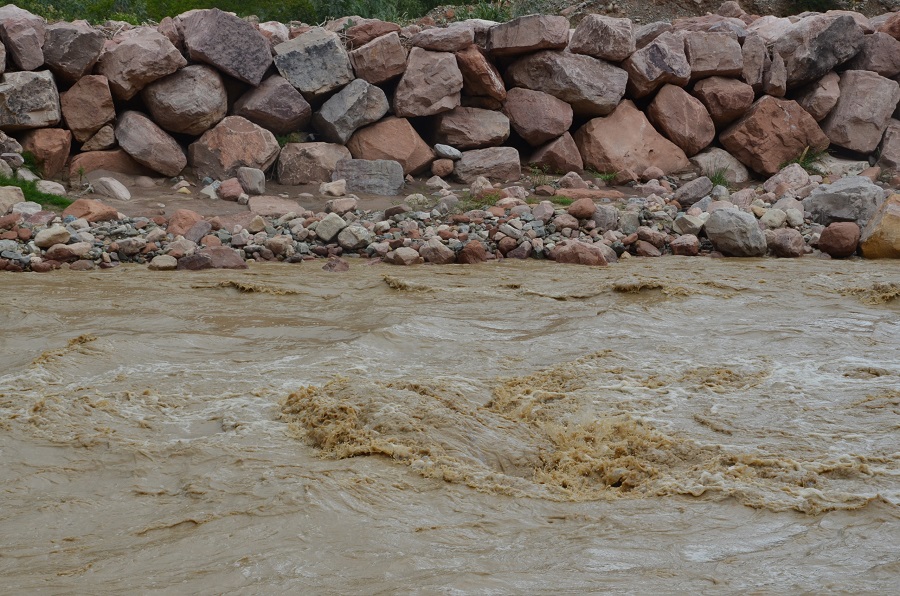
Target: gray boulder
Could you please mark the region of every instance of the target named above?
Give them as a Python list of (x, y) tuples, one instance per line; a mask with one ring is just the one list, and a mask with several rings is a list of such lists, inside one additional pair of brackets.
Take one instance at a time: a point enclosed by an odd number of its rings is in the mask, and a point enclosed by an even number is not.
[(228, 102), (226, 90), (221, 77), (216, 70), (205, 65), (191, 65), (148, 85), (142, 92), (142, 97), (156, 123), (168, 131), (196, 136), (211, 128), (224, 118), (227, 112)]
[(103, 49), (105, 39), (99, 31), (84, 23), (71, 23), (61, 22), (50, 25), (46, 28), (46, 38), (43, 48), (45, 62), (55, 76), (64, 81), (72, 83), (89, 74), (98, 60)]
[(356, 79), (326, 101), (312, 119), (312, 125), (325, 141), (342, 144), (346, 144), (357, 129), (380, 120), (389, 111), (389, 104), (386, 95), (380, 88), (361, 79)]
[(810, 213), (811, 219), (817, 223), (827, 226), (835, 222), (855, 222), (863, 229), (884, 199), (885, 193), (883, 189), (871, 182), (868, 178), (860, 176), (849, 176), (827, 185), (820, 185), (813, 190), (809, 197), (803, 200), (804, 210)]
[(392, 160), (377, 160), (345, 159), (338, 162), (332, 177), (332, 181), (343, 179), (347, 181), (347, 192), (356, 192), (387, 196), (391, 196), (399, 194), (405, 183), (403, 169), (400, 163)]
[(787, 76), (787, 85), (789, 89), (810, 83), (822, 77), (838, 65), (854, 57), (862, 46), (864, 33), (851, 15), (819, 15), (807, 17), (797, 23), (784, 35), (779, 38), (774, 46), (774, 51), (784, 59)]
[(319, 27), (315, 27), (293, 39), (275, 46), (275, 65), (282, 76), (309, 100), (326, 95), (350, 83), (354, 78), (349, 56), (337, 34)]
[(338, 244), (346, 250), (358, 250), (364, 248), (373, 241), (374, 235), (368, 230), (360, 224), (351, 224), (340, 231), (337, 237)]
[(713, 188), (713, 184), (707, 176), (701, 176), (681, 186), (675, 193), (674, 198), (683, 207), (689, 207), (711, 193)]
[(480, 176), (496, 181), (508, 182), (517, 180), (521, 178), (521, 165), (518, 151), (512, 147), (493, 147), (463, 152), (460, 160), (456, 162), (453, 173), (456, 178), (462, 182), (469, 184), (475, 181)]
[(60, 122), (61, 112), (58, 92), (51, 73), (47, 71), (39, 72), (15, 72), (3, 74), (0, 84), (0, 128), (6, 131), (13, 131), (54, 126)]
[(46, 28), (46, 23), (43, 18), (35, 15), (12, 4), (8, 4), (0, 8), (0, 38), (13, 63), (24, 71), (35, 70), (45, 63), (42, 48), (45, 42)]
[(273, 62), (269, 43), (261, 33), (247, 21), (217, 9), (194, 11), (183, 20), (184, 41), (187, 52), (192, 61), (207, 63), (234, 78), (254, 86), (258, 85)]
[(326, 242), (328, 242), (335, 238), (339, 233), (342, 230), (347, 226), (347, 222), (341, 217), (334, 213), (330, 213), (317, 223), (315, 231), (318, 238)]
[(734, 209), (717, 209), (711, 213), (705, 225), (705, 232), (716, 250), (728, 256), (739, 257), (756, 257), (765, 255), (767, 247), (765, 236), (758, 226), (756, 218), (752, 214)]

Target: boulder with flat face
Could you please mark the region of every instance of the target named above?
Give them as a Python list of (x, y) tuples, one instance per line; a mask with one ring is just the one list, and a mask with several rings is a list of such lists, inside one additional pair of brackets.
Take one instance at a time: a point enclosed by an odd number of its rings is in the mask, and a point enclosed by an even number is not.
[(817, 187), (803, 201), (804, 210), (810, 213), (811, 219), (815, 222), (826, 226), (835, 222), (856, 222), (861, 228), (866, 225), (884, 199), (884, 190), (867, 178), (862, 176), (848, 176), (838, 180), (831, 184), (824, 184)]
[(399, 36), (395, 31), (374, 39), (350, 52), (349, 56), (356, 76), (372, 84), (380, 84), (391, 80), (401, 75), (405, 72), (407, 64), (407, 51), (401, 43)]
[(188, 163), (181, 147), (176, 141), (152, 121), (142, 113), (134, 111), (127, 111), (119, 116), (115, 131), (116, 139), (123, 150), (137, 162), (156, 172), (168, 176), (177, 176)]
[(448, 145), (462, 150), (483, 148), (502, 144), (508, 137), (510, 133), (510, 122), (507, 116), (500, 112), (475, 108), (459, 107), (435, 117), (434, 130), (434, 140), (439, 143)]
[(427, 169), (434, 159), (434, 152), (415, 130), (406, 118), (388, 117), (374, 124), (357, 130), (350, 139), (346, 146), (353, 158), (367, 160), (394, 160), (401, 164), (404, 174), (417, 174)]
[(683, 33), (667, 32), (660, 35), (646, 46), (638, 50), (621, 64), (628, 74), (628, 91), (632, 97), (639, 98), (649, 95), (666, 83), (683, 86), (691, 80), (691, 67), (686, 55)]
[(644, 114), (629, 100), (624, 100), (610, 116), (592, 119), (575, 133), (574, 139), (580, 150), (585, 167), (606, 173), (624, 173), (628, 171), (639, 174), (652, 166), (658, 167), (665, 175), (689, 168), (689, 162), (683, 150), (657, 132)]
[(67, 23), (61, 22), (49, 25), (46, 29), (46, 38), (43, 48), (45, 63), (58, 79), (72, 84), (90, 73), (100, 56), (104, 43), (104, 38), (100, 32), (84, 22)]
[(576, 116), (590, 117), (607, 115), (615, 109), (624, 95), (629, 75), (623, 70), (607, 62), (589, 56), (555, 51), (542, 51), (517, 60), (505, 72), (510, 87), (520, 87), (544, 92), (570, 104)]
[(463, 152), (460, 160), (455, 163), (454, 170), (454, 176), (462, 182), (467, 183), (473, 183), (480, 175), (490, 180), (506, 182), (521, 179), (521, 165), (518, 151), (512, 147), (491, 147), (493, 148), (480, 149)]
[(766, 255), (767, 245), (765, 236), (760, 229), (756, 219), (753, 214), (745, 212), (733, 209), (717, 209), (711, 213), (704, 227), (707, 235), (716, 250), (727, 256), (738, 257), (758, 257)]
[(235, 176), (239, 167), (250, 167), (265, 171), (274, 164), (279, 155), (280, 147), (273, 134), (246, 119), (239, 116), (228, 116), (188, 146), (188, 160), (198, 178), (208, 177), (220, 180)]
[(543, 92), (518, 87), (509, 90), (502, 109), (516, 133), (532, 146), (539, 146), (559, 137), (571, 127), (573, 120), (573, 110), (569, 104), (553, 96)]
[(589, 14), (584, 17), (575, 29), (569, 44), (569, 51), (576, 54), (583, 54), (612, 62), (620, 62), (630, 56), (636, 49), (634, 28), (631, 20), (626, 18), (615, 18), (597, 14)]
[(313, 114), (311, 108), (300, 92), (278, 74), (265, 79), (258, 87), (248, 91), (238, 99), (234, 106), (234, 115), (241, 116), (277, 134), (285, 134), (306, 129)]
[(297, 185), (326, 182), (330, 182), (337, 164), (340, 160), (353, 158), (350, 151), (342, 145), (320, 142), (286, 144), (279, 155), (276, 170), (278, 181), (284, 185)]
[(501, 75), (495, 66), (488, 60), (475, 44), (455, 53), (458, 67), (463, 77), (463, 91), (466, 95), (489, 97), (499, 101), (505, 100), (507, 93)]
[(878, 150), (879, 159), (876, 165), (886, 170), (897, 172), (900, 171), (900, 120), (891, 119), (887, 126)]
[(487, 49), (492, 56), (513, 56), (548, 49), (562, 49), (566, 47), (569, 41), (569, 22), (565, 17), (545, 15), (528, 15), (491, 27), (489, 31)]
[(39, 166), (44, 178), (57, 178), (63, 171), (71, 150), (72, 136), (71, 131), (59, 128), (42, 128), (28, 131), (19, 138), (24, 151), (30, 152)]
[(651, 123), (670, 140), (682, 149), (687, 157), (691, 157), (709, 145), (715, 137), (716, 130), (712, 118), (702, 102), (680, 87), (666, 84), (657, 94), (645, 112)]
[(332, 176), (332, 180), (346, 180), (348, 191), (387, 196), (399, 195), (405, 183), (402, 166), (397, 162), (392, 160), (375, 160), (345, 159), (338, 162)]
[(272, 63), (271, 49), (268, 41), (250, 22), (214, 8), (213, 9), (192, 11), (181, 21), (185, 47), (191, 60), (208, 64), (231, 77), (254, 86), (258, 86)]
[(721, 127), (729, 124), (747, 112), (754, 100), (755, 95), (752, 86), (737, 79), (714, 76), (698, 81), (694, 86), (693, 95), (699, 99), (706, 108), (714, 124)]
[(215, 69), (205, 65), (191, 65), (148, 85), (142, 92), (142, 97), (155, 122), (168, 131), (196, 136), (206, 131), (224, 118), (227, 112), (228, 102), (226, 90), (221, 77)]
[(869, 153), (875, 150), (880, 142), (900, 98), (900, 85), (895, 81), (868, 71), (846, 71), (840, 75), (840, 96), (836, 104), (822, 124), (822, 129), (833, 144), (860, 153)]
[(834, 72), (830, 72), (819, 80), (798, 91), (794, 98), (817, 122), (823, 121), (835, 106), (840, 96), (840, 76)]
[(410, 45), (431, 51), (450, 52), (460, 51), (474, 43), (474, 29), (470, 27), (460, 26), (450, 26), (450, 27), (426, 29), (413, 36), (410, 40)]
[(0, 37), (12, 62), (22, 70), (27, 71), (35, 70), (44, 64), (44, 58), (42, 47), (45, 43), (46, 23), (43, 18), (33, 14), (12, 4), (8, 4), (0, 8)]
[(345, 144), (357, 129), (380, 120), (389, 110), (388, 100), (382, 89), (361, 79), (355, 80), (328, 99), (314, 115), (312, 119), (312, 125), (324, 141)]
[(691, 80), (697, 80), (712, 76), (740, 76), (744, 69), (742, 48), (734, 34), (715, 32), (691, 31), (684, 33), (684, 44), (685, 52), (691, 71)]
[(528, 163), (550, 173), (566, 174), (570, 172), (583, 173), (583, 161), (577, 145), (571, 135), (567, 132), (560, 137), (537, 149), (529, 158)]
[(454, 54), (446, 52), (432, 52), (418, 48), (411, 48), (407, 67), (397, 87), (394, 97), (394, 111), (397, 116), (404, 117), (428, 116), (451, 110), (460, 104), (460, 92), (463, 86), (463, 79)]
[(11, 72), (3, 74), (0, 80), (0, 127), (5, 131), (13, 131), (54, 126), (60, 122), (61, 112), (58, 92), (51, 73), (47, 71), (39, 72)]
[(823, 151), (828, 148), (830, 142), (813, 118), (794, 101), (779, 99), (765, 95), (755, 103), (746, 114), (720, 135), (719, 139), (723, 147), (750, 169), (767, 176), (773, 175), (779, 171), (783, 164), (799, 157), (808, 147), (810, 151)]
[(778, 39), (774, 46), (774, 51), (784, 59), (787, 76), (787, 87), (791, 89), (810, 83), (820, 78), (837, 66), (845, 62), (857, 54), (863, 42), (863, 31), (850, 15), (818, 15), (804, 18)]
[(121, 100), (129, 100), (148, 84), (156, 80), (173, 73), (187, 64), (185, 59), (165, 36), (150, 28), (142, 28), (126, 32), (128, 36), (123, 38), (115, 45), (104, 52), (98, 62), (94, 72), (107, 77), (114, 96)]
[(766, 43), (759, 35), (750, 34), (745, 38), (742, 48), (742, 52), (743, 68), (741, 77), (743, 81), (752, 87), (755, 92), (761, 92), (763, 87), (764, 75), (770, 62), (770, 58)]
[(865, 258), (890, 258), (895, 259), (900, 258), (900, 195), (893, 195), (882, 204), (863, 231), (860, 244), (861, 251)]
[(859, 52), (844, 65), (849, 70), (860, 70), (871, 71), (888, 78), (892, 78), (900, 74), (900, 41), (884, 33), (877, 32), (871, 35), (864, 35)]
[(351, 82), (354, 78), (349, 56), (337, 34), (317, 26), (293, 39), (278, 45), (274, 48), (275, 54), (274, 62), (281, 75), (310, 101), (320, 98), (341, 88)]

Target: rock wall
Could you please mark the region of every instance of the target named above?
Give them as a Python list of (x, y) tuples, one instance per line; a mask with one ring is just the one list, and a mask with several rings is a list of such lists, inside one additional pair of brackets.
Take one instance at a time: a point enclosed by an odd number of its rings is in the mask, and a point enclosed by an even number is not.
[[(369, 178), (376, 192), (395, 192), (405, 175), (435, 174), (469, 183), (481, 175), (500, 181), (520, 178), (522, 163), (558, 173), (592, 171), (614, 174), (617, 183), (686, 170), (693, 165), (709, 173), (733, 163), (732, 157), (758, 175), (769, 176), (804, 152), (840, 148), (893, 170), (900, 161), (900, 120), (894, 119), (900, 99), (900, 12), (869, 18), (848, 10), (783, 18), (747, 15), (735, 2), (725, 2), (715, 14), (639, 26), (628, 20), (590, 14), (573, 30), (565, 17), (534, 15), (503, 23), (471, 20), (431, 29), (349, 17), (318, 27), (270, 22), (255, 24), (216, 9), (192, 11), (150, 27), (110, 30), (80, 22), (51, 24), (11, 4), (0, 8), (0, 40), (7, 67), (0, 80), (0, 130), (14, 137), (41, 162), (44, 177), (77, 179), (94, 169), (174, 175), (191, 171), (199, 178), (227, 179), (243, 166), (269, 171), (284, 185), (329, 181), (337, 170), (363, 188)], [(275, 135), (295, 134), (300, 142), (280, 147)]]

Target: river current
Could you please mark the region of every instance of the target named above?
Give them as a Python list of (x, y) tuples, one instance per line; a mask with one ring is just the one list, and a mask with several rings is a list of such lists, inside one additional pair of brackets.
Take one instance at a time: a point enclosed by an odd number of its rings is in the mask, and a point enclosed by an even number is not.
[(791, 592), (891, 592), (900, 578), (900, 262), (669, 258), (635, 259), (605, 268), (508, 261), (484, 265), (403, 268), (354, 262), (349, 273), (326, 273), (316, 261), (297, 266), (253, 265), (250, 270), (156, 273), (133, 267), (87, 273), (0, 275), (0, 585), (5, 593), (143, 594), (515, 594)]

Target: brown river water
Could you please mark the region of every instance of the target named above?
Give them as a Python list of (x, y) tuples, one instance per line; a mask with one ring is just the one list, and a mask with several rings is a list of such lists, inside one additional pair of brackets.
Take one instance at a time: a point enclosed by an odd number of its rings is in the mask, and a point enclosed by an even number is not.
[(900, 262), (793, 260), (722, 260), (668, 257), (595, 268), (533, 262), (402, 268), (354, 262), (349, 273), (325, 273), (320, 264), (253, 266), (247, 271), (153, 273), (136, 267), (84, 273), (0, 275), (0, 587), (5, 594), (481, 594), (893, 592), (900, 576)]

